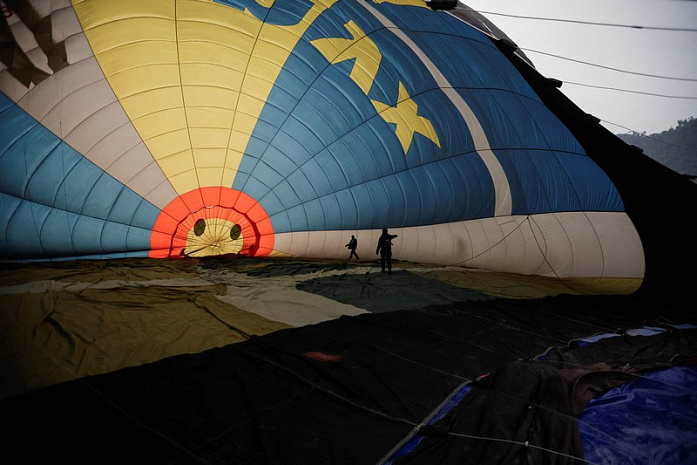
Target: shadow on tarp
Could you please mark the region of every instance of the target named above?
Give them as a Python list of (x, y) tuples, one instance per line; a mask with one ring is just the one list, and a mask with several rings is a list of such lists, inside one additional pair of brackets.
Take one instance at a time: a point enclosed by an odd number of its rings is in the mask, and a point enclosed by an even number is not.
[(316, 278), (300, 282), (296, 285), (297, 289), (316, 294), (345, 304), (349, 304), (376, 313), (388, 312), (400, 310), (413, 310), (432, 305), (445, 305), (455, 302), (494, 300), (492, 296), (476, 290), (453, 286), (438, 280), (426, 278), (405, 270), (401, 270), (390, 273), (368, 273), (361, 275), (334, 275)]
[[(457, 288), (475, 290), (492, 297), (509, 298), (537, 298), (562, 294), (611, 295), (629, 295), (638, 290), (643, 280), (632, 278), (557, 278), (501, 272), (495, 272), (461, 266), (445, 266), (393, 260), (393, 272), (407, 271), (431, 280), (436, 280)], [(363, 260), (357, 261), (322, 259), (307, 259), (283, 257), (267, 257), (261, 258), (225, 255), (196, 260), (202, 270), (211, 271), (225, 270), (261, 278), (288, 277), (301, 277), (312, 274), (349, 274), (353, 277), (357, 275), (380, 272), (380, 260)], [(475, 294), (464, 295), (461, 302), (478, 298)], [(433, 303), (445, 303), (442, 299)], [(459, 299), (445, 299), (451, 302)]]
[(338, 261), (330, 262), (326, 262), (318, 260), (295, 260), (271, 259), (265, 259), (265, 266), (252, 269), (243, 272), (250, 276), (257, 277), (268, 277), (291, 276), (303, 275), (321, 272), (341, 271), (353, 269), (361, 265), (356, 265)]

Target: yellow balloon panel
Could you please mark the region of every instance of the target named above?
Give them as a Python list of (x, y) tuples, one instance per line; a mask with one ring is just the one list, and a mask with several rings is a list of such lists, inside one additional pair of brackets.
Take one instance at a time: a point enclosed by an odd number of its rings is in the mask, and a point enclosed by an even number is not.
[[(219, 180), (221, 175), (219, 170), (220, 164), (220, 153), (226, 153), (218, 148), (207, 148), (202, 148), (194, 149), (194, 155), (197, 168), (216, 168), (218, 171), (218, 178)], [(201, 135), (200, 140), (205, 143), (205, 137)]]
[(317, 17), (336, 0), (315, 1), (302, 20), (290, 26), (265, 24), (248, 12), (204, 0), (170, 0), (141, 1), (86, 0), (74, 2), (75, 9), (99, 64), (133, 124), (177, 192), (181, 194), (200, 187), (231, 185), (256, 123), (282, 67), (302, 35)]

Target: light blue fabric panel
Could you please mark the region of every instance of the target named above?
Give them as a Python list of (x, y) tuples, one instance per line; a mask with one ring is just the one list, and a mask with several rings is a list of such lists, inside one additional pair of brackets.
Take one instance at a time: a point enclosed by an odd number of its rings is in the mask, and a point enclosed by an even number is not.
[(0, 117), (3, 123), (0, 128), (0, 196), (2, 203), (0, 210), (0, 222), (5, 225), (0, 248), (4, 257), (61, 256), (65, 257), (115, 253), (141, 252), (149, 249), (150, 233), (159, 210), (72, 149), (0, 93)]

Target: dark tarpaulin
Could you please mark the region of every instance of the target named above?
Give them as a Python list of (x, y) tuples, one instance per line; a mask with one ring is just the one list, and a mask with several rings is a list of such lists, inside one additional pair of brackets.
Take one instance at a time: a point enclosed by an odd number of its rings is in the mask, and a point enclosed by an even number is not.
[[(419, 310), (344, 317), (316, 325), (279, 331), (194, 355), (174, 356), (161, 361), (68, 382), (0, 401), (0, 414), (10, 429), (4, 436), (6, 457), (19, 456), (26, 462), (52, 461), (80, 463), (160, 464), (164, 463), (257, 464), (363, 464), (380, 462), (420, 428), (438, 408), (463, 386), (481, 375), (491, 373), (489, 383), (510, 381), (517, 389), (531, 391), (536, 402), (547, 389), (544, 374), (553, 370), (549, 362), (529, 361), (536, 356), (584, 336), (640, 326), (659, 317), (680, 323), (692, 317), (687, 307), (659, 307), (627, 297), (560, 296), (546, 299), (481, 301), (430, 307)], [(425, 441), (404, 463), (462, 463), (463, 451), (451, 448), (464, 442), (450, 435)], [(456, 423), (466, 405), (481, 398), (469, 395), (441, 420)], [(471, 463), (506, 463), (489, 454), (470, 455)], [(536, 369), (524, 371), (526, 382), (503, 368), (527, 365)], [(491, 418), (504, 407), (497, 403), (494, 410), (486, 409), (480, 420)], [(504, 429), (514, 438), (521, 427), (517, 421), (513, 430)], [(535, 430), (542, 434), (550, 425), (542, 421)], [(574, 430), (559, 433), (572, 442)]]
[[(573, 345), (552, 351), (543, 359), (514, 361), (470, 384), (469, 393), (444, 418), (425, 429), (423, 439), (417, 448), (403, 460), (397, 460), (392, 463), (426, 464), (448, 462), (451, 457), (468, 457), (468, 463), (525, 464), (575, 464), (585, 456), (577, 421), (590, 399), (617, 386), (643, 379), (644, 374), (676, 366), (697, 364), (697, 329), (687, 329), (650, 336), (624, 336), (605, 339), (590, 345)], [(634, 437), (623, 438), (634, 442), (634, 456), (647, 457), (646, 447), (659, 446), (639, 443), (642, 425), (634, 422)], [(656, 411), (662, 413), (664, 427), (668, 427), (672, 404), (666, 404), (665, 410), (659, 406)], [(605, 438), (612, 437), (613, 427), (594, 433)], [(694, 405), (686, 404), (686, 408), (694, 413)], [(652, 398), (645, 398), (645, 402), (654, 402)], [(586, 441), (596, 439), (592, 434)], [(655, 461), (631, 463), (660, 463)]]

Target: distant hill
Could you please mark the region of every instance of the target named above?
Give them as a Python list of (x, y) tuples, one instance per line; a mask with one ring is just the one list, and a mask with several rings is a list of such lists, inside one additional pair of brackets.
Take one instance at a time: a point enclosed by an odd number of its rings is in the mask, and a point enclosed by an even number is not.
[(691, 117), (686, 120), (679, 120), (677, 127), (655, 134), (648, 135), (636, 133), (628, 134), (618, 134), (617, 136), (628, 144), (634, 145), (642, 149), (646, 155), (677, 172), (686, 175), (697, 176), (697, 119)]

